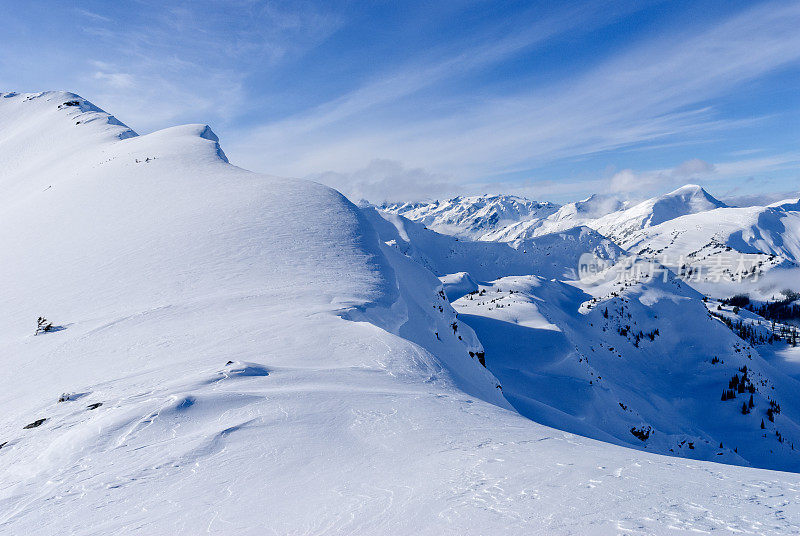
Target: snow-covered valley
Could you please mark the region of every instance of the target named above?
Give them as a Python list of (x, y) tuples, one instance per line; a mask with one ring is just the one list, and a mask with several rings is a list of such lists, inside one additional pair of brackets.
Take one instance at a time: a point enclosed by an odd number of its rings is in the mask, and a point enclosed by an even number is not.
[[(633, 207), (604, 199), (565, 207), (517, 198), (462, 198), (428, 207), (355, 205), (335, 190), (313, 182), (260, 175), (232, 166), (208, 125), (184, 125), (140, 136), (76, 94), (49, 92), (0, 95), (0, 241), (2, 251), (0, 315), (0, 405), (0, 534), (698, 534), (797, 534), (800, 519), (800, 373), (793, 368), (800, 358), (790, 340), (791, 320), (775, 325), (745, 308), (718, 301), (745, 289), (755, 302), (800, 287), (797, 267), (800, 238), (797, 200), (764, 207), (728, 208), (694, 186)], [(752, 255), (757, 270), (722, 280), (681, 278), (681, 264), (662, 266), (659, 255), (689, 259), (699, 251), (718, 256)], [(579, 278), (579, 262), (586, 252), (610, 266), (592, 278)], [(773, 341), (739, 337), (724, 321), (745, 323)], [(656, 267), (625, 281), (612, 277), (616, 266)], [(53, 325), (35, 334), (38, 316)]]

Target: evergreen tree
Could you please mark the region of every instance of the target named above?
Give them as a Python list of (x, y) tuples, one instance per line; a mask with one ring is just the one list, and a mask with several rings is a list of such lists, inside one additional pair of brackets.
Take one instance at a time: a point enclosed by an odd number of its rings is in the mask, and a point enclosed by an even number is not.
[(37, 322), (37, 327), (35, 331), (35, 335), (36, 334), (53, 330), (53, 324), (47, 321), (47, 319), (43, 317), (38, 317)]

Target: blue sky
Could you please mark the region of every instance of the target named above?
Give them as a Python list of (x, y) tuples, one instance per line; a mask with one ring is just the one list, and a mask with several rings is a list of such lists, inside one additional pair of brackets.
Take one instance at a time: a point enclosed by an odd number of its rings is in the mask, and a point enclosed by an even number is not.
[(153, 0), (119, 2), (42, 0), (21, 3), (4, 13), (0, 85), (5, 90), (65, 89), (80, 93), (142, 134), (179, 123), (209, 123), (217, 133), (232, 162), (252, 170), (279, 175), (312, 178), (333, 185), (355, 199), (385, 200), (434, 198), (458, 194), (504, 192), (557, 201), (573, 200), (597, 191), (637, 197), (665, 191), (688, 182), (698, 182), (720, 198), (800, 191), (800, 1), (489, 2), (485, 1), (395, 2), (374, 1), (270, 2), (251, 0), (166, 2)]

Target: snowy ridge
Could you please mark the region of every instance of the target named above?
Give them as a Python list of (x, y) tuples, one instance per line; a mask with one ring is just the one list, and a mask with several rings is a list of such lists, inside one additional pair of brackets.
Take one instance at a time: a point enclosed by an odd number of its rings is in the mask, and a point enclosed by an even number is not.
[(636, 231), (657, 225), (686, 215), (704, 212), (719, 208), (726, 207), (724, 203), (714, 198), (698, 185), (686, 185), (672, 192), (647, 200), (621, 212), (609, 214), (588, 225), (598, 230), (602, 234), (620, 243), (626, 241), (628, 235)]
[(538, 202), (514, 196), (505, 195), (457, 197), (443, 202), (386, 204), (379, 207), (384, 211), (400, 215), (415, 221), (419, 221), (438, 232), (476, 240), (493, 239), (491, 234), (506, 226), (519, 221), (536, 220), (546, 217), (558, 210), (559, 206), (548, 202)]
[[(799, 521), (797, 475), (660, 456), (589, 439), (533, 422), (512, 409), (494, 375), (480, 364), (485, 344), (451, 306), (439, 281), (420, 261), (424, 253), (431, 263), (489, 253), (530, 269), (532, 257), (508, 244), (479, 243), (483, 249), (428, 231), (428, 244), (420, 225), (354, 206), (338, 192), (315, 183), (257, 175), (228, 164), (216, 138), (206, 125), (189, 125), (124, 139), (125, 128), (100, 119), (84, 124), (78, 114), (102, 113), (61, 108), (63, 93), (49, 99), (0, 98), (0, 165), (5, 196), (0, 196), (0, 245), (7, 257), (0, 267), (0, 354), (9, 373), (0, 378), (0, 461), (0, 532), (14, 534), (441, 534), (620, 533), (661, 531), (793, 534)], [(585, 296), (574, 287), (529, 276), (519, 284), (548, 290), (519, 290), (526, 301), (565, 311), (564, 330), (579, 323)], [(581, 230), (544, 244), (539, 252), (573, 252), (572, 241), (597, 235)], [(612, 374), (612, 359), (590, 359), (598, 374)], [(643, 408), (647, 396), (629, 385), (623, 395)], [(46, 315), (53, 330), (33, 335), (37, 317)], [(485, 256), (470, 265), (498, 273)], [(675, 433), (657, 421), (656, 441)], [(443, 243), (454, 247), (451, 257), (433, 255)], [(728, 453), (726, 461), (744, 463)]]
[(626, 203), (615, 197), (610, 195), (603, 196), (595, 194), (584, 200), (563, 205), (557, 211), (542, 219), (523, 220), (509, 225), (485, 237), (486, 240), (509, 241), (515, 241), (559, 232), (563, 232), (579, 226), (584, 226), (592, 221), (610, 213), (625, 209)]
[(43, 92), (29, 94), (3, 93), (0, 99), (0, 157), (3, 172), (0, 176), (0, 185), (6, 198), (11, 198), (40, 190), (75, 174), (75, 169), (88, 159), (101, 160), (103, 147), (111, 143), (136, 136), (134, 132), (111, 116), (74, 94), (67, 92)]

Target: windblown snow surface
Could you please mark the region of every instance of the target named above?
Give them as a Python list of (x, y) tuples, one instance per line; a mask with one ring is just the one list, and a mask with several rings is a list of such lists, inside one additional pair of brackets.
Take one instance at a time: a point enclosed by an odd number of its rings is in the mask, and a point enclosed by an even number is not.
[[(0, 271), (0, 350), (4, 372), (0, 380), (0, 534), (43, 534), (611, 534), (795, 534), (800, 523), (798, 474), (654, 454), (564, 432), (574, 420), (550, 427), (523, 417), (517, 389), (498, 387), (509, 366), (483, 368), (477, 355), (487, 350), (447, 301), (442, 284), (430, 270), (378, 236), (372, 217), (332, 189), (314, 183), (253, 174), (228, 164), (213, 132), (206, 125), (187, 125), (140, 136), (75, 94), (52, 92), (37, 94), (0, 94), (0, 245), (4, 256)], [(491, 285), (520, 298), (520, 324), (554, 331), (545, 315), (563, 299), (568, 317), (597, 319), (599, 308), (583, 302), (612, 288), (583, 289), (521, 275)], [(634, 296), (642, 306), (674, 298), (656, 286)], [(558, 361), (575, 337), (565, 330), (557, 352), (545, 358)], [(54, 323), (51, 332), (33, 334), (39, 315)], [(633, 405), (648, 396), (633, 385), (624, 393)], [(607, 360), (589, 360), (596, 373), (613, 374)], [(674, 295), (696, 301), (687, 288)], [(726, 462), (747, 464), (726, 451)]]

